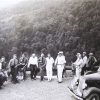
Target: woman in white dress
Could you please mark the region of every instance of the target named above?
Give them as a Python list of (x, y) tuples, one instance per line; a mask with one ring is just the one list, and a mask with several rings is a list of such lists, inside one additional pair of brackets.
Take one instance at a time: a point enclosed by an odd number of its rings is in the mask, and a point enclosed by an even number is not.
[(52, 80), (52, 75), (53, 73), (52, 68), (53, 70), (54, 59), (52, 58), (50, 53), (48, 53), (48, 57), (46, 59), (46, 71), (47, 77), (49, 82), (50, 81)]

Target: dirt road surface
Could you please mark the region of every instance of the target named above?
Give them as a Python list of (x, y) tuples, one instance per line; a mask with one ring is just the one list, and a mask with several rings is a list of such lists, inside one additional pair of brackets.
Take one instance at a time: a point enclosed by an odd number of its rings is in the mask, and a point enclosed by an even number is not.
[(49, 81), (45, 80), (42, 82), (40, 82), (40, 79), (35, 80), (31, 80), (29, 77), (26, 81), (21, 81), (21, 82), (17, 84), (13, 84), (10, 82), (7, 83), (4, 88), (0, 90), (0, 100), (75, 100), (71, 95), (68, 90), (67, 87), (70, 81), (70, 78), (65, 78), (62, 84), (61, 82), (60, 84), (58, 83), (56, 78), (53, 79), (52, 82), (47, 82)]

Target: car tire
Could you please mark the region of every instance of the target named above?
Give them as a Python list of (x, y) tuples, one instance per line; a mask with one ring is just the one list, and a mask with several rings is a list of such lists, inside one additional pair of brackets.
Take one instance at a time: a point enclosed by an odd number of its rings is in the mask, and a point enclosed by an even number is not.
[(89, 95), (87, 99), (86, 97), (86, 100), (100, 100), (100, 95), (97, 93), (93, 93)]

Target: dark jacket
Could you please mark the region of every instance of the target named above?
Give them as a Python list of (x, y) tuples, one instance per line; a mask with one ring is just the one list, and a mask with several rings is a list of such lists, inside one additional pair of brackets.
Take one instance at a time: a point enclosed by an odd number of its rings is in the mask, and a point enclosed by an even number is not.
[(46, 61), (45, 57), (40, 57), (38, 61), (39, 66), (40, 70), (40, 74), (39, 72), (40, 76), (44, 76), (45, 75), (46, 65)]
[(92, 57), (89, 57), (87, 67), (89, 68), (87, 69), (91, 71), (94, 70), (95, 64), (97, 61), (95, 57), (94, 56), (90, 56)]

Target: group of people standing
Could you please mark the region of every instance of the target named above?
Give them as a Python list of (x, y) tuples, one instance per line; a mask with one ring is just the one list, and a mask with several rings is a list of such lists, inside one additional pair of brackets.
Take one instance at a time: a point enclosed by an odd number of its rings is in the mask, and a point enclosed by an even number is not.
[[(59, 51), (59, 52), (55, 60), (54, 59), (49, 52), (47, 55), (47, 57), (45, 57), (44, 53), (41, 53), (40, 57), (36, 57), (38, 56), (34, 53), (29, 57), (31, 58), (25, 57), (27, 56), (23, 53), (19, 59), (18, 59), (16, 54), (14, 54), (12, 58), (7, 65), (5, 58), (6, 57), (2, 57), (0, 61), (0, 81), (1, 85), (0, 86), (4, 83), (3, 82), (7, 80), (7, 77), (11, 76), (11, 82), (14, 83), (19, 83), (18, 76), (22, 76), (24, 81), (25, 79), (26, 81), (26, 71), (29, 70), (30, 72), (30, 78), (36, 80), (36, 76), (39, 75), (40, 77), (40, 81), (43, 81), (44, 80), (44, 76), (47, 75), (48, 82), (49, 81), (53, 80), (52, 79), (53, 73), (53, 69), (55, 66), (57, 70), (57, 74), (58, 82), (61, 83), (62, 83), (62, 80), (64, 68), (66, 63), (65, 56), (64, 57), (63, 51)], [(77, 56), (77, 60), (73, 63), (72, 64), (72, 69), (73, 75), (74, 73), (77, 80), (79, 79), (81, 75), (83, 75), (88, 71), (94, 71), (96, 70), (94, 66), (95, 66), (97, 62), (96, 58), (95, 58), (93, 53), (89, 53), (89, 57), (87, 57), (87, 53), (85, 52), (82, 53), (84, 54), (78, 53), (77, 52), (76, 58)], [(4, 78), (1, 77), (4, 76)]]
[(97, 59), (95, 58), (93, 53), (89, 53), (89, 57), (87, 57), (87, 53), (85, 52), (82, 53), (84, 54), (78, 53), (77, 52), (76, 58), (77, 56), (77, 60), (73, 63), (72, 64), (72, 70), (73, 72), (77, 78), (78, 80), (80, 76), (83, 75), (88, 71), (95, 71), (95, 66), (97, 62)]
[(86, 52), (83, 52), (83, 54), (77, 53), (76, 57), (77, 55), (77, 60), (73, 63), (72, 64), (72, 68), (74, 75), (74, 77), (71, 81), (71, 83), (68, 87), (72, 92), (76, 94), (76, 95), (81, 97), (83, 95), (82, 92), (86, 87), (87, 86), (86, 81), (86, 80), (90, 78), (90, 79), (93, 78), (97, 78), (97, 76), (100, 76), (100, 61), (96, 59), (93, 53), (89, 53), (89, 54), (88, 56)]
[(7, 65), (7, 62), (6, 64), (5, 57), (2, 57), (0, 61), (0, 76), (2, 72), (4, 75), (5, 73), (6, 78), (7, 77), (11, 76), (11, 82), (14, 83), (19, 83), (18, 76), (18, 75), (22, 76), (21, 75), (23, 76), (23, 80), (26, 80), (26, 71), (29, 70), (30, 72), (30, 78), (36, 80), (37, 73), (40, 77), (41, 82), (42, 81), (44, 80), (44, 76), (47, 75), (48, 81), (51, 81), (52, 79), (53, 71), (53, 67), (55, 67), (56, 65), (57, 70), (57, 74), (58, 82), (61, 83), (62, 81), (62, 79), (64, 67), (66, 63), (65, 57), (62, 51), (59, 51), (59, 52), (55, 60), (53, 58), (49, 52), (47, 55), (47, 57), (45, 57), (44, 53), (41, 53), (40, 57), (36, 57), (38, 56), (34, 53), (31, 55), (29, 59), (28, 59), (24, 53), (23, 53), (19, 59), (18, 59), (16, 54), (14, 54), (12, 58)]
[(44, 79), (45, 73), (45, 71), (49, 82), (50, 81), (52, 80), (53, 71), (53, 67), (56, 66), (57, 68), (57, 72), (58, 82), (61, 83), (62, 81), (62, 75), (65, 64), (66, 63), (65, 56), (64, 56), (62, 51), (61, 50), (58, 54), (58, 55), (55, 61), (54, 60), (50, 53), (47, 54), (47, 57), (44, 57), (46, 56), (42, 53), (41, 52), (41, 56), (38, 58), (34, 52), (29, 59), (28, 64), (28, 66), (26, 67), (30, 68), (31, 72), (30, 77), (31, 75), (31, 79), (36, 79), (36, 76), (37, 74), (40, 75), (40, 80), (43, 81)]
[[(97, 71), (99, 67), (98, 66), (99, 64), (93, 53), (89, 53), (88, 57), (86, 52), (83, 52), (83, 54), (77, 53), (76, 58), (77, 56), (77, 60), (73, 63), (72, 64), (72, 70), (74, 74), (74, 77), (72, 81), (71, 82), (70, 89), (73, 90), (74, 90), (75, 86), (78, 86), (80, 82), (79, 81), (81, 77), (88, 74), (89, 73), (93, 73), (97, 72)], [(79, 87), (76, 89), (78, 94), (80, 94)]]

